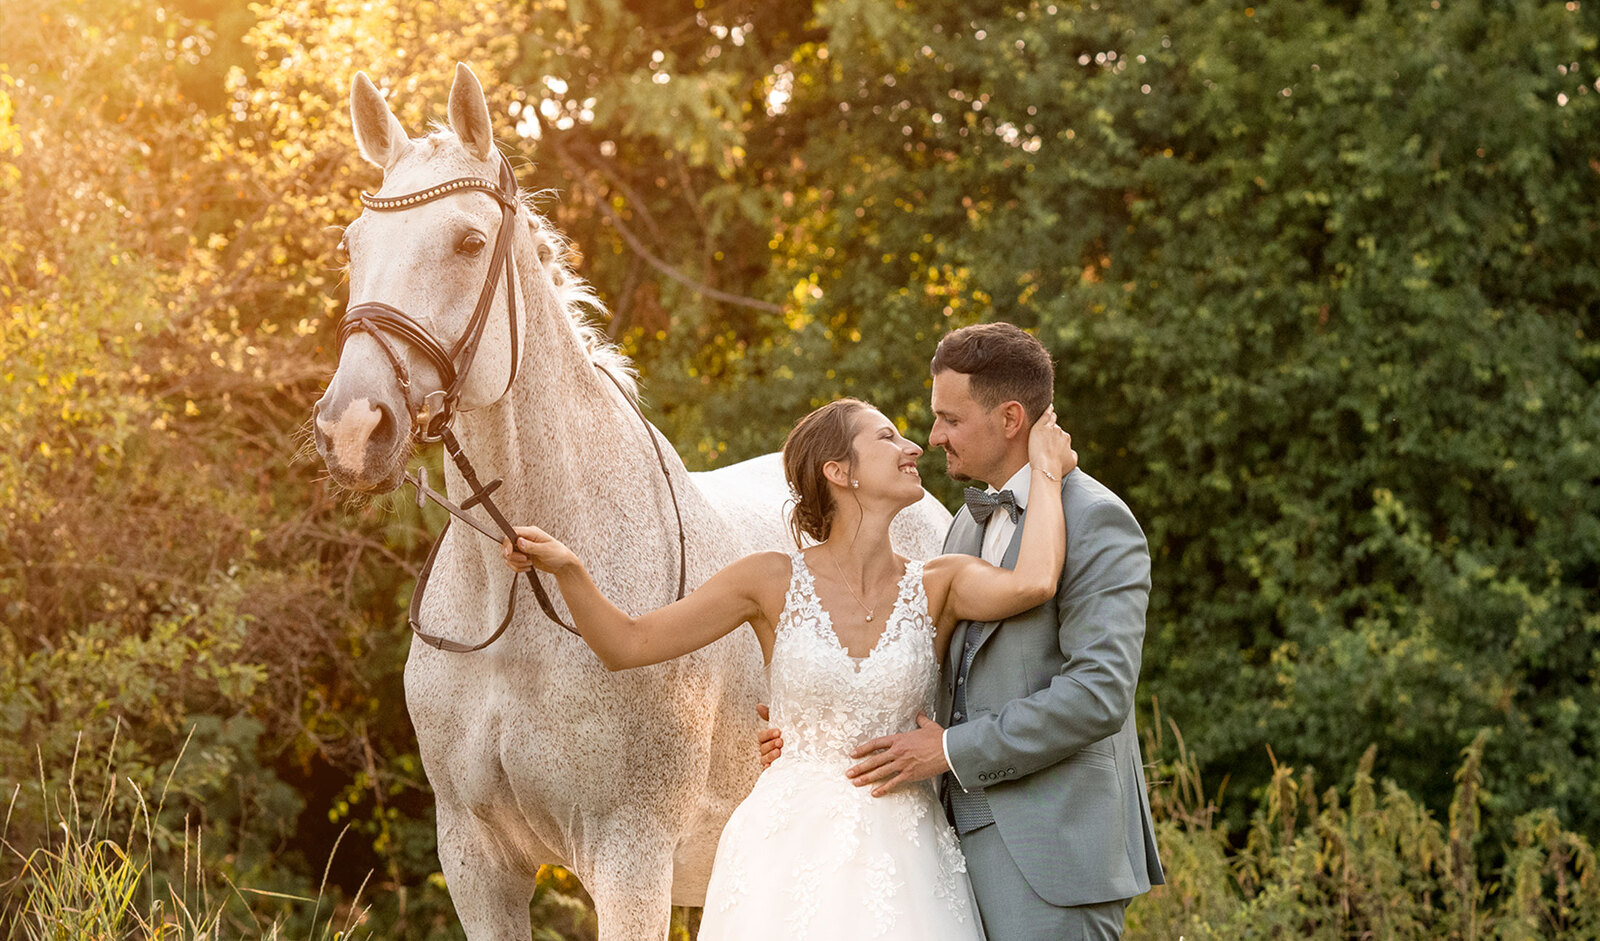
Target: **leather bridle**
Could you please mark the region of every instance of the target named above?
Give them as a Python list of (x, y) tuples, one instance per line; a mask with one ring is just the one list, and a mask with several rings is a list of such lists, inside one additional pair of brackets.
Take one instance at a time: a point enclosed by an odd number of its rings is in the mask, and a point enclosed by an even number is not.
[[(404, 478), (416, 488), (419, 507), (429, 498), (491, 539), (498, 540), (491, 529), (463, 512), (480, 504), (504, 536), (516, 544), (516, 531), (490, 496), (504, 481), (498, 478), (482, 485), (450, 427), (467, 377), (483, 336), (498, 282), (504, 277), (512, 369), (502, 396), (511, 389), (519, 367), (515, 271), (510, 252), (519, 202), (517, 180), (508, 160), (502, 153), (498, 184), (476, 177), (456, 178), (410, 194), (385, 198), (362, 192), (359, 199), (368, 210), (383, 212), (406, 210), (459, 192), (476, 191), (492, 196), (502, 208), (502, 220), (493, 245), (488, 272), (473, 313), (460, 339), (448, 351), (423, 324), (394, 306), (372, 300), (348, 307), (338, 329), (339, 353), (351, 335), (362, 331), (373, 338), (389, 360), (409, 409), (411, 374), (391, 341), (397, 337), (421, 353), (434, 368), (444, 388), (427, 395), (421, 421), (413, 424), (413, 431), (424, 444), (441, 440), (472, 494), (457, 507), (429, 488), (421, 471)], [(436, 557), (451, 524), (449, 520), (428, 553), (411, 600), (407, 622), (416, 636), (430, 646), (450, 652), (473, 652), (489, 646), (505, 632), (514, 617), (516, 584), (513, 580), (506, 614), (492, 635), (480, 643), (470, 645), (427, 632), (419, 624), (421, 602)], [(677, 599), (684, 597), (686, 586), (686, 536), (669, 469), (656, 432), (614, 375), (596, 362), (595, 367), (611, 381), (645, 427), (661, 467), (676, 516), (680, 556)], [(525, 573), (545, 617), (576, 635), (577, 631), (559, 617), (534, 569)]]
[(356, 331), (372, 335), (391, 362), (403, 393), (409, 402), (410, 376), (404, 361), (394, 349), (386, 333), (396, 334), (421, 353), (436, 370), (444, 391), (431, 395), (420, 439), (427, 444), (441, 439), (441, 431), (449, 426), (487, 323), (498, 279), (504, 273), (512, 365), (506, 387), (508, 392), (519, 368), (514, 263), (509, 259), (515, 219), (519, 205), (517, 181), (508, 161), (502, 154), (499, 185), (477, 177), (456, 178), (408, 195), (382, 198), (362, 191), (360, 200), (367, 209), (380, 212), (402, 211), (466, 190), (489, 194), (501, 205), (502, 221), (495, 238), (486, 279), (468, 326), (454, 346), (447, 350), (424, 326), (398, 308), (374, 300), (348, 307), (338, 330), (339, 350)]

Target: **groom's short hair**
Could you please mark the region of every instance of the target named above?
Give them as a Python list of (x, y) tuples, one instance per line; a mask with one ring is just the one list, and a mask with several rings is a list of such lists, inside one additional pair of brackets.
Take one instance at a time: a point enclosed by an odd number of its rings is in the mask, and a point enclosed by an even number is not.
[(1036, 338), (1012, 324), (997, 322), (962, 327), (946, 335), (939, 343), (930, 366), (932, 375), (948, 370), (968, 375), (973, 399), (984, 408), (991, 409), (1005, 402), (1014, 400), (1022, 404), (1030, 420), (1035, 420), (1051, 405), (1054, 395), (1054, 366), (1050, 355)]

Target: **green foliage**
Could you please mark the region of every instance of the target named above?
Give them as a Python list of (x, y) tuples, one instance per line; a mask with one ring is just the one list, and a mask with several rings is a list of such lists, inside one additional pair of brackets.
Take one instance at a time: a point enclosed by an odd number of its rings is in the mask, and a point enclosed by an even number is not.
[(1123, 9), (1039, 3), (971, 7), (830, 5), (829, 22), (853, 24), (853, 39), (796, 51), (797, 93), (781, 120), (804, 127), (775, 250), (803, 299), (737, 369), (741, 395), (706, 398), (704, 433), (737, 443), (730, 457), (771, 447), (759, 432), (791, 421), (817, 398), (853, 393), (877, 402), (912, 428), (926, 428), (926, 356), (947, 327), (996, 318), (1032, 327), (1059, 359), (1058, 398), (1089, 470), (1127, 497), (1149, 534), (1156, 570), (1143, 682), (1192, 733), (1197, 752), (1250, 793), (1270, 784), (1265, 742), (1292, 764), (1316, 759), (1349, 781), (1368, 742), (1380, 742), (1377, 767), (1438, 811), (1450, 800), (1439, 770), (1482, 729), (1491, 729), (1483, 766), (1499, 826), (1548, 801), (1580, 833), (1600, 827), (1595, 686), (1600, 569), (1599, 277), (1591, 260), (1600, 219), (1594, 19), (1587, 8), (1544, 3), (1344, 6), (1309, 1), (1246, 5), (1156, 2)]
[[(379, 176), (356, 156), (344, 103), (353, 70), (367, 69), (414, 134), (442, 115), (454, 62), (467, 60), (485, 83), (500, 137), (613, 313), (609, 327), (641, 363), (652, 414), (696, 468), (772, 450), (798, 415), (840, 393), (874, 400), (914, 435), (928, 427), (926, 358), (949, 326), (1001, 318), (1032, 328), (1059, 358), (1059, 401), (1090, 471), (1127, 497), (1149, 533), (1156, 571), (1143, 683), (1192, 736), (1190, 796), (1161, 811), (1173, 887), (1133, 912), (1157, 937), (1263, 933), (1414, 936), (1443, 924), (1460, 937), (1594, 936), (1591, 844), (1600, 820), (1600, 710), (1594, 696), (1600, 618), (1600, 314), (1597, 35), (1593, 4), (1508, 2), (1070, 4), (576, 2), (545, 4), (72, 0), (7, 9), (0, 77), (0, 620), (0, 781), (19, 787), (8, 837), (60, 886), (137, 874), (149, 900), (190, 876), (165, 853), (194, 844), (221, 877), (266, 893), (237, 904), (304, 936), (316, 919), (290, 899), (348, 898), (366, 883), (369, 925), (397, 937), (458, 937), (433, 848), (431, 804), (401, 703), (404, 609), (427, 527), (415, 511), (331, 494), (305, 450), (304, 418), (333, 362), (333, 323), (344, 302), (337, 232)], [(77, 786), (122, 822), (170, 776), (170, 802), (148, 817), (149, 862), (102, 831), (57, 844), (47, 796)], [(554, 869), (542, 874), (536, 912), (550, 937), (593, 933), (581, 888)], [(78, 736), (104, 743), (128, 788), (73, 783)], [(1231, 781), (1235, 801), (1205, 800), (1198, 773)], [(1315, 768), (1335, 782), (1320, 795), (1288, 767)]]
[(1562, 829), (1549, 809), (1516, 820), (1516, 848), (1499, 863), (1483, 858), (1478, 823), (1483, 802), (1481, 767), (1487, 736), (1481, 735), (1464, 750), (1447, 822), (1443, 823), (1410, 794), (1388, 781), (1378, 784), (1373, 777), (1376, 748), (1366, 750), (1349, 787), (1315, 790), (1315, 775), (1272, 762), (1273, 776), (1264, 801), (1253, 813), (1241, 850), (1219, 822), (1221, 795), (1205, 795), (1199, 764), (1173, 725), (1174, 749), (1165, 748), (1162, 734), (1149, 735), (1149, 753), (1165, 757), (1158, 767), (1168, 781), (1153, 788), (1153, 803), (1169, 884), (1136, 901), (1129, 909), (1128, 938), (1326, 938), (1473, 939), (1592, 938), (1600, 936), (1600, 875), (1595, 872), (1592, 844), (1582, 836)]
[[(312, 898), (236, 886), (228, 876), (226, 858), (205, 846), (206, 825), (184, 817), (180, 842), (162, 819), (172, 814), (168, 799), (184, 797), (174, 792), (178, 768), (173, 768), (151, 804), (142, 788), (117, 763), (117, 740), (113, 737), (101, 779), (80, 772), (76, 751), (63, 783), (51, 783), (51, 770), (41, 763), (39, 784), (30, 786), (29, 803), (45, 807), (49, 832), (39, 844), (13, 842), (9, 814), (0, 841), (7, 856), (20, 860), (20, 871), (4, 885), (7, 893), (0, 905), (2, 937), (30, 941), (150, 941), (242, 936), (245, 929), (261, 939), (295, 937), (331, 941), (355, 937), (351, 930), (365, 915), (359, 906), (325, 906), (322, 894)], [(209, 765), (205, 744), (192, 741), (198, 762)], [(83, 791), (85, 784), (100, 793), (96, 798)], [(271, 911), (278, 915), (264, 922), (260, 915)]]
[[(212, 161), (226, 124), (189, 95), (195, 86), (221, 87), (228, 65), (209, 50), (233, 45), (205, 15), (185, 15), (186, 5), (89, 1), (8, 9), (0, 81), (0, 296), (0, 442), (0, 708), (9, 734), (0, 743), (0, 778), (17, 797), (7, 839), (22, 855), (54, 844), (48, 796), (66, 790), (79, 736), (104, 743), (128, 786), (106, 791), (112, 813), (127, 816), (140, 795), (169, 781), (167, 812), (147, 821), (157, 854), (142, 878), (158, 892), (184, 872), (165, 851), (176, 845), (205, 845), (212, 874), (285, 896), (316, 894), (311, 860), (326, 858), (337, 830), (324, 842), (301, 844), (302, 786), (312, 768), (339, 767), (368, 746), (349, 730), (399, 696), (395, 661), (362, 657), (369, 622), (391, 616), (408, 573), (377, 525), (350, 525), (307, 463), (289, 467), (322, 364), (296, 322), (256, 322), (241, 315), (248, 273), (233, 267), (231, 195), (243, 177)], [(62, 877), (111, 856), (55, 851)], [(239, 29), (240, 4), (213, 16)], [(393, 525), (401, 539), (418, 525), (413, 515)], [(331, 890), (355, 891), (365, 868)], [(176, 761), (187, 735), (189, 761)], [(368, 554), (387, 562), (361, 568)]]

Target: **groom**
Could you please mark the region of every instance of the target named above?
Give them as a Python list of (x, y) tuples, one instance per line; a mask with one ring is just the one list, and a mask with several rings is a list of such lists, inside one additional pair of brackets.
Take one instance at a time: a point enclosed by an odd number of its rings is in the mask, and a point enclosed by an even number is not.
[[(919, 729), (862, 743), (848, 776), (877, 796), (909, 783), (937, 777), (946, 810), (959, 836), (989, 941), (1067, 941), (1120, 938), (1128, 900), (1165, 881), (1155, 844), (1133, 711), (1150, 585), (1150, 561), (1143, 532), (1122, 499), (1079, 469), (1061, 481), (1068, 550), (1054, 600), (1003, 622), (967, 623), (957, 627), (942, 669), (937, 723), (919, 716)], [(932, 360), (934, 424), (929, 444), (944, 449), (951, 478), (990, 482), (989, 492), (968, 488), (967, 503), (952, 523), (943, 551), (969, 553), (1008, 568), (1016, 566), (1030, 480), (1027, 451), (1028, 429), (1054, 398), (1054, 370), (1049, 354), (1036, 339), (1008, 323), (963, 327), (943, 337)], [(778, 730), (763, 734), (763, 761), (770, 761), (782, 746)]]

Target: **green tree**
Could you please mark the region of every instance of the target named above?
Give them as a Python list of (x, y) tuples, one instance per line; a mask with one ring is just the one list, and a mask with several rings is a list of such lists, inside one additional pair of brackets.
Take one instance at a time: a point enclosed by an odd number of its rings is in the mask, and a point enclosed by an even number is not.
[[(375, 698), (356, 645), (365, 621), (358, 589), (372, 584), (347, 571), (368, 552), (398, 557), (370, 534), (342, 532), (336, 500), (317, 494), (310, 465), (285, 473), (320, 367), (291, 325), (243, 323), (228, 295), (249, 278), (224, 264), (239, 179), (210, 171), (225, 121), (193, 93), (220, 88), (240, 36), (242, 4), (184, 12), (191, 5), (81, 1), (7, 7), (0, 81), (0, 293), (5, 298), (0, 330), (0, 496), (0, 708), (8, 732), (0, 746), (0, 776), (13, 796), (0, 883), (20, 892), (16, 868), (29, 849), (51, 845), (72, 792), (94, 806), (105, 794), (119, 820), (135, 813), (141, 795), (169, 795), (163, 812), (147, 815), (159, 873), (145, 885), (158, 898), (182, 878), (191, 836), (217, 874), (265, 890), (312, 894), (332, 840), (313, 846), (309, 864), (294, 842), (306, 801), (291, 787), (317, 763), (361, 749), (336, 710)], [(387, 592), (379, 611), (390, 614), (404, 566), (370, 567)], [(113, 767), (110, 777), (81, 773), (78, 756)]]
[[(1481, 738), (1484, 867), (1503, 845), (1525, 910), (1596, 825), (1595, 596), (1600, 573), (1597, 213), (1596, 12), (1578, 3), (1486, 2), (1103, 4), (844, 0), (824, 4), (581, 2), (372, 4), (352, 0), (75, 2), (8, 6), (0, 60), (0, 354), (0, 622), (0, 767), (6, 781), (69, 781), (73, 747), (118, 740), (113, 760), (149, 793), (194, 729), (166, 832), (180, 848), (193, 809), (224, 873), (274, 891), (310, 893), (342, 826), (352, 826), (332, 875), (350, 893), (375, 868), (373, 923), (399, 936), (451, 931), (434, 853), (430, 805), (401, 703), (405, 603), (428, 526), (400, 503), (351, 503), (320, 480), (302, 425), (334, 358), (334, 325), (345, 301), (337, 234), (379, 175), (356, 156), (345, 106), (352, 71), (367, 70), (414, 134), (442, 114), (454, 62), (467, 61), (484, 82), (506, 150), (613, 311), (608, 327), (642, 365), (650, 410), (694, 467), (773, 450), (794, 418), (838, 393), (869, 397), (916, 435), (927, 428), (927, 356), (950, 326), (1000, 318), (1034, 329), (1059, 358), (1059, 399), (1090, 470), (1126, 496), (1147, 528), (1157, 568), (1144, 682), (1189, 734), (1206, 774), (1283, 811), (1270, 753), (1363, 793), (1387, 778), (1442, 817), (1461, 748)], [(1250, 840), (1251, 807), (1237, 802), (1185, 859), (1226, 851), (1205, 841)], [(29, 842), (47, 830), (43, 791), (17, 813), (7, 840)], [(554, 913), (577, 888), (549, 872), (542, 901)], [(1209, 891), (1255, 893), (1196, 862)], [(583, 934), (582, 917), (552, 916), (563, 933)]]
[(1254, 789), (1269, 779), (1265, 748), (1350, 775), (1368, 742), (1381, 742), (1379, 771), (1442, 808), (1453, 757), (1482, 727), (1492, 730), (1483, 765), (1497, 819), (1550, 802), (1583, 833), (1596, 829), (1595, 631), (1600, 630), (1600, 491), (1597, 475), (1600, 277), (1591, 261), (1600, 217), (1594, 14), (1574, 3), (1154, 4), (1125, 9), (1042, 3), (964, 6), (832, 4), (818, 11), (830, 39), (801, 57), (788, 117), (807, 128), (779, 249), (792, 279), (813, 278), (813, 295), (742, 373), (758, 393), (707, 418), (725, 428), (776, 424), (796, 411), (792, 386), (860, 394), (925, 427), (925, 357), (948, 326), (999, 318), (1033, 328), (1058, 357), (1061, 406), (1091, 470), (1127, 497), (1150, 534), (1156, 569), (1144, 677), (1207, 758), (1207, 771)]

